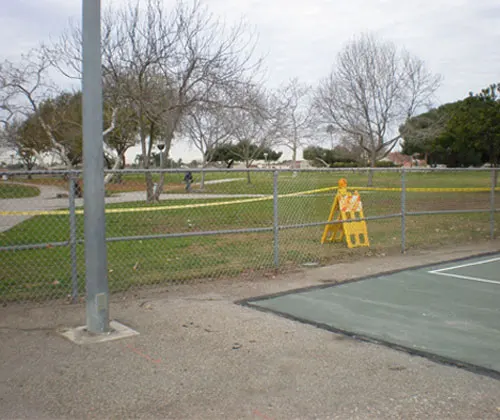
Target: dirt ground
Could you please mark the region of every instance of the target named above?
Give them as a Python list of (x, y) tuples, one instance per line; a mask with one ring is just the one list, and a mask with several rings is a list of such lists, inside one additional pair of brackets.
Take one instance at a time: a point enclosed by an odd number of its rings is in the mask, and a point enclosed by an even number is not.
[(111, 317), (140, 332), (136, 337), (99, 344), (78, 346), (57, 334), (63, 328), (85, 324), (85, 306), (54, 303), (40, 305), (8, 305), (0, 309), (0, 418), (66, 419), (105, 418), (205, 419), (479, 419), (500, 419), (500, 381), (455, 367), (440, 364), (378, 345), (359, 341), (235, 304), (240, 299), (328, 282), (335, 282), (387, 271), (471, 256), (500, 250), (500, 241), (482, 244), (417, 252), (405, 255), (367, 258), (360, 261), (304, 270), (295, 273), (249, 281), (218, 281), (193, 285), (141, 290), (113, 296), (111, 300)]

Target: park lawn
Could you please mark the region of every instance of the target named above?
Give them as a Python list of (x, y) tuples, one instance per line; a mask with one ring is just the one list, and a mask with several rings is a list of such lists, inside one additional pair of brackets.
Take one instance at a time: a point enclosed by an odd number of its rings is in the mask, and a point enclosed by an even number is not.
[[(336, 186), (341, 178), (347, 179), (349, 186), (362, 188), (366, 187), (368, 179), (368, 170), (361, 171), (344, 170), (331, 172), (299, 172), (295, 178), (291, 172), (280, 172), (278, 179), (279, 194), (296, 192)], [(406, 187), (431, 188), (489, 188), (491, 184), (491, 173), (487, 171), (467, 171), (455, 172), (450, 171), (446, 172), (438, 172), (406, 173)], [(224, 179), (240, 179), (236, 181), (216, 184), (206, 184), (203, 191), (207, 193), (242, 194), (272, 194), (273, 188), (273, 174), (269, 172), (257, 172), (251, 173), (252, 184), (248, 184), (246, 171), (236, 172), (206, 172), (205, 177), (206, 181), (212, 181)], [(145, 185), (144, 174), (123, 174), (121, 183), (111, 183), (106, 186), (106, 190), (110, 192), (145, 191)], [(375, 172), (373, 187), (401, 188), (401, 174), (395, 170), (391, 172)], [(178, 173), (166, 173), (163, 193), (178, 193), (184, 191), (183, 172)], [(53, 177), (39, 176), (29, 180), (21, 178), (22, 181), (41, 185), (56, 185), (66, 189), (68, 183), (60, 177)], [(193, 190), (198, 190), (201, 177), (200, 172), (193, 172), (194, 181)], [(158, 182), (160, 174), (153, 174), (153, 181)]]
[(39, 189), (35, 187), (5, 183), (0, 183), (0, 199), (26, 198), (31, 197), (37, 197), (40, 193)]
[[(138, 286), (182, 283), (195, 280), (242, 276), (250, 278), (255, 272), (262, 273), (273, 270), (273, 235), (271, 231), (255, 233), (160, 239), (139, 239), (123, 242), (110, 242), (107, 246), (110, 291), (117, 292)], [(106, 214), (107, 237), (132, 236), (247, 228), (272, 228), (273, 214), (273, 200), (242, 203), (211, 207), (193, 207), (193, 205), (226, 202), (232, 200), (168, 200), (154, 205), (143, 203), (124, 203), (106, 206), (108, 209), (131, 208), (133, 212)], [(71, 293), (70, 251), (68, 247), (48, 247), (39, 250), (6, 251), (0, 252), (0, 300), (23, 300), (65, 298)], [(366, 255), (379, 255), (398, 252), (400, 248), (401, 226), (400, 218), (368, 222), (371, 248), (348, 249), (344, 244), (319, 244), (323, 228), (319, 226), (280, 230), (280, 270), (296, 269), (302, 264), (308, 262), (327, 264), (360, 258)], [(418, 249), (484, 240), (489, 236), (489, 214), (464, 214), (407, 217), (407, 247)], [(39, 243), (67, 241), (69, 237), (68, 215), (60, 216), (36, 216), (0, 235), (0, 245)], [(327, 219), (332, 201), (332, 194), (319, 194), (310, 196), (288, 197), (279, 199), (279, 221), (281, 226), (323, 221)], [(463, 194), (452, 193), (440, 201), (435, 194), (414, 193), (414, 198), (409, 194), (409, 202), (418, 209), (433, 210), (470, 203), (482, 208), (487, 194)], [(366, 216), (399, 213), (399, 193), (383, 192), (363, 195)], [(78, 276), (80, 293), (84, 295), (84, 246), (80, 243), (77, 247)], [(83, 215), (77, 215), (77, 237), (83, 239)], [(174, 205), (186, 205), (181, 209), (162, 209)], [(155, 207), (155, 211), (144, 210)]]
[[(265, 197), (200, 200), (164, 200), (155, 204), (143, 202), (108, 204), (106, 208), (106, 232), (108, 239), (124, 236), (138, 236), (188, 232), (212, 231), (216, 230), (273, 227), (273, 205), (272, 196)], [(0, 233), (0, 246), (18, 245), (39, 243), (62, 242), (69, 240), (69, 215), (35, 216), (6, 232)], [(281, 226), (325, 221), (328, 217), (334, 196), (334, 192), (278, 198), (278, 219)], [(489, 209), (489, 193), (415, 193), (407, 194), (407, 211), (428, 211), (458, 209)], [(397, 214), (401, 211), (400, 192), (378, 192), (368, 191), (361, 194), (366, 217)], [(83, 214), (77, 214), (77, 238), (83, 239)]]
[[(350, 187), (362, 189), (367, 186), (368, 172), (338, 171), (340, 172), (308, 172), (300, 173), (294, 177), (291, 172), (281, 172), (278, 177), (278, 193), (282, 194), (319, 189), (337, 186), (340, 179), (345, 177)], [(489, 172), (449, 172), (431, 173), (416, 173), (406, 174), (406, 187), (411, 188), (489, 188), (491, 184), (491, 176)], [(207, 193), (242, 194), (273, 194), (273, 173), (251, 173), (252, 184), (248, 184), (246, 180), (246, 173), (228, 173), (229, 178), (242, 178), (241, 181), (215, 184), (206, 184), (203, 191)], [(374, 176), (374, 187), (385, 188), (401, 188), (401, 174), (397, 172), (377, 172)], [(199, 174), (194, 174), (195, 183), (198, 179)], [(173, 188), (164, 192), (178, 192)], [(211, 179), (211, 174), (207, 174), (207, 180)], [(195, 184), (194, 189), (198, 188)]]
[[(145, 175), (141, 173), (122, 174), (120, 183), (111, 182), (105, 186), (107, 191), (114, 192), (141, 191), (145, 190)], [(68, 181), (61, 175), (33, 175), (30, 180), (25, 176), (21, 176), (14, 178), (19, 181), (36, 185), (49, 185), (58, 186), (64, 189), (68, 189)], [(166, 192), (172, 189), (176, 192), (183, 190), (185, 185), (183, 181), (184, 176), (184, 172), (179, 172), (175, 173), (164, 173), (164, 190)], [(244, 178), (244, 173), (213, 172), (211, 173), (206, 173), (206, 180), (215, 180), (231, 178)], [(158, 182), (160, 178), (160, 174), (154, 172), (152, 175), (153, 182)], [(194, 182), (197, 183), (200, 181), (201, 174), (195, 172), (194, 177)]]

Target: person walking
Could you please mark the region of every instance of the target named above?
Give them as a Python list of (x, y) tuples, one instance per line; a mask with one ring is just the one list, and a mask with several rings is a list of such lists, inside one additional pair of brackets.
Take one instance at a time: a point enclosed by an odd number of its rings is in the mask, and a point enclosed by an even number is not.
[(189, 171), (185, 174), (184, 179), (185, 184), (186, 182), (186, 186), (185, 188), (186, 192), (191, 192), (191, 185), (193, 181), (193, 179), (191, 171)]

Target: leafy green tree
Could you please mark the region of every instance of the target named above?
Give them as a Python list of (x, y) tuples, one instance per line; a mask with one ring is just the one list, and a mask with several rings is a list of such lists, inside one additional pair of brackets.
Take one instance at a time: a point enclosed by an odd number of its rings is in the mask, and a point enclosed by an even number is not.
[(243, 140), (235, 144), (230, 143), (222, 145), (214, 149), (211, 153), (211, 162), (224, 162), (227, 167), (231, 167), (234, 162), (245, 162), (247, 169), (251, 166), (252, 162), (256, 160), (266, 160), (270, 162), (276, 161), (280, 159), (282, 155), (282, 152), (278, 152), (268, 147), (262, 147), (261, 145), (255, 144), (247, 140)]
[(316, 166), (320, 166), (329, 167), (333, 166), (336, 162), (347, 163), (354, 163), (355, 159), (347, 149), (341, 146), (336, 147), (333, 149), (327, 149), (315, 146), (311, 146), (303, 150), (303, 155), (304, 159), (310, 161), (311, 165)]
[(48, 121), (49, 126), (52, 127), (52, 132), (58, 143), (65, 145), (66, 157), (73, 167), (83, 162), (83, 145), (82, 122), (82, 96), (81, 92), (64, 92), (54, 98), (48, 100), (41, 104), (39, 111), (42, 115), (44, 121)]
[[(139, 127), (138, 121), (134, 117), (134, 113), (130, 106), (113, 106), (105, 101), (103, 116), (104, 122), (109, 128), (104, 131), (104, 149), (105, 161), (110, 169), (122, 169), (126, 167), (125, 155), (128, 149), (136, 144), (138, 135)], [(113, 179), (118, 183), (121, 178), (115, 174), (108, 174), (105, 178), (105, 183), (110, 183)]]
[(318, 146), (311, 146), (303, 149), (303, 158), (309, 161), (311, 165), (320, 167), (321, 166), (328, 167), (332, 165), (335, 161), (334, 151), (332, 149), (328, 149), (322, 148)]
[(40, 126), (34, 118), (33, 118), (22, 121), (18, 119), (12, 121), (3, 129), (2, 136), (6, 142), (7, 147), (14, 149), (28, 171), (34, 168), (37, 158), (41, 164), (43, 161), (41, 154), (49, 149), (49, 144), (41, 138), (44, 133)]
[[(42, 128), (38, 124), (34, 124), (32, 120), (26, 120), (17, 127), (15, 135), (15, 140), (14, 144), (18, 155), (24, 164), (27, 170), (30, 171), (35, 167), (37, 157), (41, 164), (43, 163), (40, 154), (48, 149), (48, 143), (42, 140), (44, 132)], [(27, 177), (31, 180), (31, 174)]]
[(256, 158), (258, 160), (266, 160), (269, 162), (274, 162), (278, 161), (281, 157), (282, 156), (282, 152), (278, 152), (273, 150), (269, 147), (265, 147), (258, 152), (260, 153), (257, 153)]
[(404, 139), (403, 146), (403, 153), (410, 155), (419, 155), (432, 163), (443, 163), (451, 167), (477, 165), (489, 162), (494, 166), (498, 165), (500, 158), (500, 102), (498, 85), (492, 85), (477, 94), (471, 94), (465, 99), (444, 105), (412, 118), (400, 127), (400, 132)]
[(449, 104), (449, 105), (430, 110), (427, 112), (411, 118), (407, 120), (405, 124), (400, 127), (400, 133), (403, 137), (402, 148), (402, 153), (413, 156), (417, 155), (422, 158), (427, 162), (433, 158), (432, 154), (436, 152), (436, 139), (443, 135), (446, 129), (447, 123), (450, 117), (450, 108), (455, 105)]
[(458, 140), (468, 144), (466, 146), (472, 146), (482, 154), (484, 161), (487, 161), (494, 166), (498, 165), (500, 158), (500, 85), (493, 84), (478, 94), (471, 93), (467, 99), (463, 100), (457, 110), (450, 119), (449, 130)]
[(229, 169), (235, 161), (239, 160), (233, 153), (234, 148), (234, 144), (224, 144), (216, 147), (211, 150), (209, 154), (207, 151), (207, 162), (223, 162)]

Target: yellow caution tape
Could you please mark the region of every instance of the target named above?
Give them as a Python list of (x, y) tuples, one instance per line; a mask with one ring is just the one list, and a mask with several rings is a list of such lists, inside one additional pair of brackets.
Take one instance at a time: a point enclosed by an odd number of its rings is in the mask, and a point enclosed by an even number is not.
[[(491, 188), (486, 187), (486, 188), (473, 187), (469, 188), (425, 188), (409, 187), (405, 189), (408, 192), (490, 192)], [(349, 190), (370, 191), (380, 191), (399, 192), (403, 191), (401, 187), (396, 188), (364, 187), (349, 187)], [(495, 191), (500, 191), (500, 188), (495, 188)]]
[[(223, 206), (235, 204), (244, 204), (248, 203), (272, 200), (274, 196), (270, 195), (268, 196), (236, 200), (204, 203), (188, 204), (168, 206), (135, 207), (131, 208), (118, 208), (106, 209), (105, 213), (109, 214), (118, 213), (146, 212), (168, 210), (177, 210), (189, 208), (198, 208)], [(69, 215), (69, 210), (40, 210), (38, 211), (0, 211), (0, 216), (27, 216), (50, 215)], [(492, 188), (412, 188), (410, 187), (405, 189), (408, 192), (489, 192)], [(285, 198), (301, 196), (333, 191), (339, 188), (336, 186), (298, 192), (278, 195), (279, 198)], [(357, 187), (349, 187), (349, 190), (370, 191), (397, 192), (402, 192), (401, 188), (358, 187)], [(80, 215), (84, 214), (84, 209), (76, 209), (75, 214)], [(495, 191), (500, 191), (500, 188), (495, 188)]]
[[(211, 207), (216, 206), (220, 206), (232, 204), (237, 204), (269, 200), (272, 200), (272, 196), (261, 197), (243, 200), (235, 200), (219, 202), (202, 203), (181, 205), (165, 206), (140, 207), (128, 208), (121, 208), (105, 209), (105, 213), (116, 213), (139, 212), (147, 212), (165, 210), (175, 210), (189, 208)], [(50, 215), (68, 215), (70, 210), (54, 210), (52, 211), (6, 211), (0, 212), (0, 215), (9, 216), (21, 216)], [(84, 214), (84, 209), (77, 209), (74, 213), (79, 215)]]

